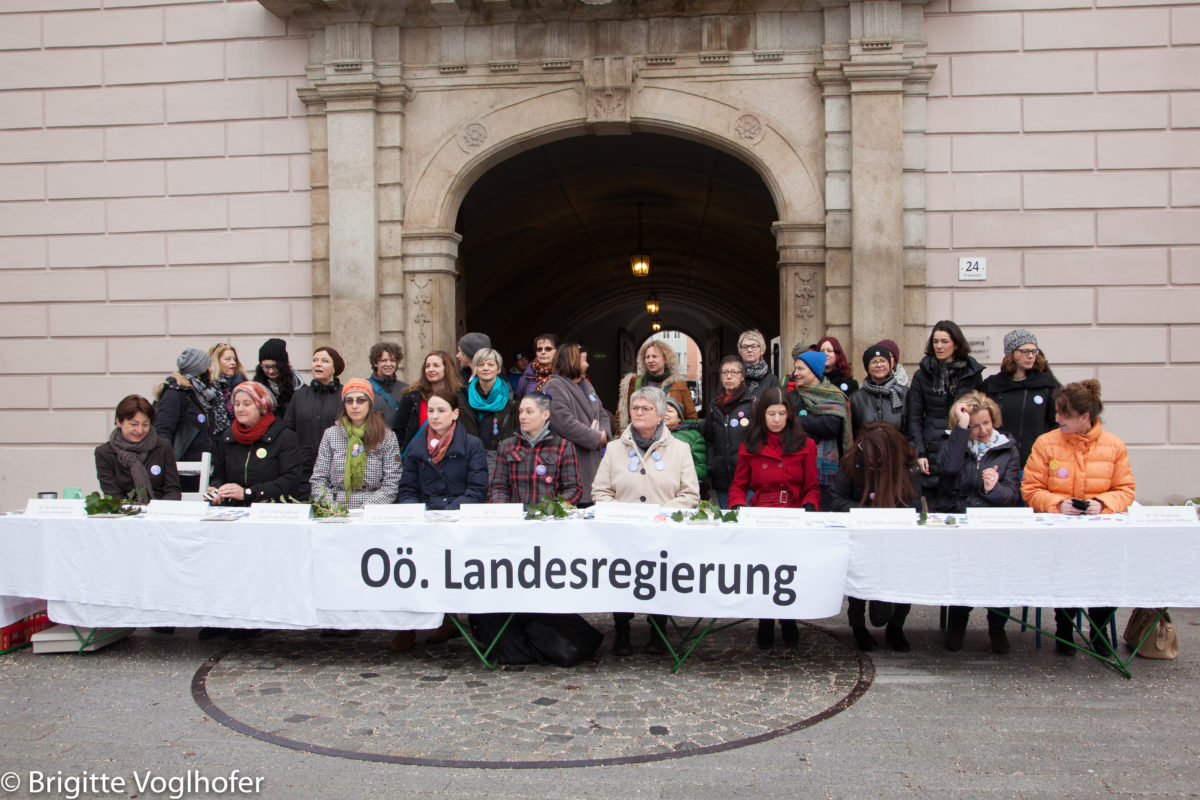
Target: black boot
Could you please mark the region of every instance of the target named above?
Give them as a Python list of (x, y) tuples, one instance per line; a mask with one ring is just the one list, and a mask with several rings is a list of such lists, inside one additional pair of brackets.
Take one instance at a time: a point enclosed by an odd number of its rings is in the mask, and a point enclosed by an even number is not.
[(898, 652), (911, 652), (911, 646), (903, 633), (903, 625), (911, 609), (911, 604), (903, 603), (894, 603), (892, 616), (885, 630), (885, 639), (890, 647)]
[(877, 643), (866, 627), (866, 601), (860, 598), (849, 596), (848, 601), (847, 617), (856, 643), (859, 649), (864, 652), (869, 652), (877, 649)]
[(962, 648), (969, 618), (970, 608), (962, 606), (951, 606), (949, 610), (944, 642), (946, 650), (953, 652), (959, 652)]
[(758, 625), (756, 639), (758, 647), (763, 650), (770, 649), (774, 644), (774, 619), (760, 619)]
[(657, 631), (652, 623), (650, 626), (649, 638), (644, 649), (647, 654), (658, 655), (666, 652), (666, 647), (662, 636), (659, 632), (660, 630), (664, 636), (667, 632), (668, 620), (668, 616), (664, 615), (653, 615), (648, 618), (653, 620), (657, 625)]
[(1063, 641), (1056, 641), (1055, 647), (1058, 654), (1074, 657), (1076, 651), (1073, 638), (1074, 628), (1071, 620), (1077, 609), (1055, 609), (1055, 615), (1056, 627), (1055, 636)]
[(632, 654), (630, 638), (630, 615), (622, 614), (614, 614), (614, 642), (611, 651), (614, 656), (627, 656)]
[(991, 651), (996, 654), (1007, 654), (1011, 648), (1004, 629), (1009, 608), (997, 609), (989, 608), (987, 618)]
[(876, 641), (865, 626), (855, 626), (851, 628), (856, 643), (859, 649), (864, 652), (870, 652), (876, 650), (878, 646)]
[(795, 647), (799, 642), (799, 634), (797, 625), (795, 620), (788, 619), (780, 620), (783, 643), (789, 647)]

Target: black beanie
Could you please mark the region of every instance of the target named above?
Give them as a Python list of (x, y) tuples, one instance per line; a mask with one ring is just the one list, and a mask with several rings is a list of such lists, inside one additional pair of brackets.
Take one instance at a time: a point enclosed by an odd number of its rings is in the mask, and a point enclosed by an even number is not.
[(869, 370), (869, 365), (871, 360), (876, 357), (882, 357), (886, 359), (890, 362), (892, 361), (892, 356), (889, 350), (881, 344), (869, 346), (865, 351), (862, 358), (864, 369)]
[(285, 341), (279, 338), (272, 338), (265, 341), (259, 350), (258, 357), (260, 363), (265, 360), (270, 360), (275, 361), (277, 365), (288, 364), (289, 360)]

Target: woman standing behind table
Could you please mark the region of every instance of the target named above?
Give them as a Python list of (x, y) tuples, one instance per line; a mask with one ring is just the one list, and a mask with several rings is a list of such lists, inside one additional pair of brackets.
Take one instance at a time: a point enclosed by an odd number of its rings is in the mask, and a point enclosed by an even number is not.
[(848, 361), (838, 338), (826, 336), (820, 339), (817, 344), (818, 348), (826, 357), (825, 378), (840, 390), (849, 400), (857, 391), (860, 385), (852, 376), (852, 368)]
[(594, 388), (586, 376), (587, 364), (585, 353), (577, 343), (567, 343), (558, 348), (555, 363), (555, 373), (546, 383), (544, 393), (550, 396), (550, 430), (574, 445), (578, 463), (578, 476), (582, 491), (579, 504), (583, 506), (591, 505), (594, 500), (592, 486), (611, 435), (611, 415), (603, 408)]
[(421, 377), (407, 389), (401, 398), (394, 429), (402, 454), (427, 422), (427, 403), (429, 398), (436, 390), (444, 389), (456, 396), (461, 388), (458, 369), (454, 367), (449, 354), (443, 351), (432, 351), (423, 359)]
[(543, 333), (534, 338), (534, 360), (530, 362), (518, 381), (517, 388), (515, 396), (519, 399), (529, 392), (534, 391), (544, 391), (546, 385), (553, 374), (559, 343), (558, 337), (551, 333)]
[(1022, 467), (1028, 458), (1035, 439), (1056, 427), (1053, 394), (1060, 384), (1051, 371), (1034, 335), (1025, 329), (1015, 329), (1006, 334), (1003, 340), (1004, 355), (1000, 372), (990, 376), (983, 381), (982, 390), (996, 401), (1006, 422), (1006, 430), (1016, 438)]
[[(905, 431), (918, 454), (918, 465), (923, 476), (929, 476), (946, 435), (945, 422), (949, 415), (954, 398), (980, 388), (984, 368), (969, 355), (970, 347), (959, 326), (952, 321), (942, 320), (935, 324), (931, 332), (919, 370), (913, 378), (907, 396)], [(923, 481), (926, 496), (932, 499), (936, 483), (932, 478)]]
[(637, 358), (638, 370), (627, 374), (622, 378), (618, 399), (617, 420), (618, 427), (622, 429), (630, 423), (629, 400), (635, 390), (646, 387), (660, 388), (663, 392), (679, 401), (683, 407), (685, 420), (698, 418), (685, 377), (677, 371), (677, 360), (674, 352), (667, 343), (661, 340), (650, 340), (643, 344)]
[(292, 368), (284, 340), (277, 338), (270, 338), (259, 348), (259, 362), (253, 378), (254, 381), (267, 387), (275, 402), (274, 413), (277, 418), (283, 419), (293, 396), (304, 384), (302, 380)]
[(304, 481), (304, 465), (300, 446), (294, 432), (274, 416), (274, 399), (268, 389), (260, 384), (248, 381), (238, 385), (233, 391), (234, 421), (218, 442), (207, 498), (212, 505), (247, 506), (257, 502), (281, 500), (300, 494)]
[(729, 508), (729, 488), (732, 482), (737, 463), (739, 448), (747, 436), (753, 413), (754, 401), (744, 380), (744, 364), (739, 356), (726, 356), (721, 362), (719, 369), (721, 391), (710, 403), (705, 417), (703, 430), (707, 448), (707, 458), (709, 477), (721, 508)]
[(338, 423), (328, 428), (323, 435), (310, 481), (313, 498), (323, 495), (354, 510), (365, 505), (390, 504), (395, 500), (401, 471), (400, 454), (395, 435), (386, 424), (382, 413), (373, 408), (375, 397), (370, 382), (360, 379), (351, 379), (342, 388), (343, 413)]
[[(1020, 505), (1019, 454), (1015, 441), (998, 430), (1003, 421), (1000, 409), (993, 400), (980, 392), (972, 392), (956, 399), (950, 417), (951, 435), (941, 448), (933, 472), (940, 478), (935, 509), (939, 511), (961, 513), (977, 507)], [(971, 608), (964, 606), (950, 606), (944, 646), (951, 652), (961, 650)], [(1009, 608), (989, 608), (986, 616), (992, 652), (1003, 655), (1010, 650), (1004, 628)]]
[[(853, 508), (916, 508), (918, 493), (912, 480), (916, 464), (916, 452), (899, 431), (887, 422), (873, 421), (862, 426), (854, 448), (843, 457), (839, 471), (830, 487), (830, 511), (845, 512)], [(886, 624), (885, 639), (890, 647), (899, 652), (907, 652), (912, 649), (903, 632), (903, 626), (912, 604), (872, 601), (871, 617), (874, 625)], [(878, 645), (866, 626), (866, 600), (848, 596), (848, 619), (856, 644), (864, 652), (876, 649)]]
[[(199, 461), (204, 452), (212, 452), (214, 447), (212, 432), (214, 408), (221, 402), (220, 393), (206, 381), (211, 361), (205, 351), (187, 347), (177, 359), (177, 370), (156, 386), (155, 395), (158, 404), (153, 424), (157, 435), (172, 443), (176, 461)], [(199, 491), (201, 487), (197, 476), (187, 475), (180, 481), (184, 491)]]
[(102, 494), (124, 498), (132, 492), (137, 492), (138, 503), (158, 499), (181, 500), (180, 482), (171, 441), (158, 437), (152, 426), (155, 414), (152, 404), (144, 397), (135, 394), (124, 397), (115, 408), (115, 426), (107, 442), (95, 448), (94, 455), (97, 476)]
[(821, 508), (828, 504), (828, 487), (839, 468), (839, 461), (851, 446), (851, 422), (848, 402), (844, 394), (823, 377), (826, 355), (818, 351), (800, 352), (796, 360), (793, 375), (795, 387), (791, 396), (805, 432), (816, 441), (818, 476), (821, 487)]
[(780, 381), (771, 370), (767, 361), (767, 344), (761, 332), (756, 329), (742, 331), (738, 338), (738, 353), (744, 365), (743, 373), (748, 395), (755, 401), (767, 388), (780, 385)]
[(465, 389), (459, 391), (460, 422), (469, 433), (479, 438), (483, 444), (490, 478), (494, 473), (498, 448), (502, 441), (510, 437), (517, 429), (517, 404), (512, 397), (510, 385), (502, 378), (503, 360), (497, 351), (489, 347), (476, 350), (472, 363), (473, 376)]
[(338, 377), (345, 369), (345, 361), (334, 348), (327, 346), (315, 348), (312, 359), (312, 382), (296, 392), (284, 418), (285, 425), (295, 432), (303, 453), (304, 477), (302, 492), (307, 493), (307, 479), (310, 477), (324, 431), (340, 418), (342, 409), (341, 394), (342, 385)]
[[(784, 507), (817, 510), (820, 506), (820, 489), (817, 476), (816, 445), (805, 433), (790, 401), (780, 387), (770, 387), (763, 392), (757, 402), (747, 438), (739, 449), (736, 472), (729, 493), (730, 508), (736, 508), (748, 504), (754, 507)], [(774, 619), (760, 619), (756, 641), (760, 649), (769, 649), (774, 643)], [(783, 642), (790, 646), (798, 644), (799, 638), (795, 620), (780, 619)], [(753, 492), (752, 499), (747, 501), (748, 492)]]
[(867, 422), (878, 420), (886, 421), (899, 429), (903, 427), (904, 407), (907, 389), (899, 383), (890, 353), (881, 343), (865, 349), (862, 359), (867, 376), (857, 392), (850, 399), (850, 406), (853, 431), (856, 437), (861, 426)]
[(398, 344), (387, 342), (379, 342), (372, 346), (369, 352), (369, 360), (373, 372), (369, 379), (375, 396), (374, 408), (382, 413), (385, 422), (390, 430), (394, 429), (400, 403), (408, 384), (398, 378), (398, 369), (403, 357), (402, 351)]
[(209, 382), (220, 394), (221, 402), (214, 404), (213, 436), (218, 437), (228, 429), (232, 419), (232, 389), (238, 384), (247, 380), (244, 368), (236, 351), (230, 344), (218, 343), (209, 348), (208, 353), (210, 359)]
[[(1136, 486), (1125, 445), (1120, 438), (1102, 428), (1100, 416), (1103, 409), (1100, 384), (1093, 379), (1068, 384), (1056, 390), (1053, 396), (1059, 428), (1042, 435), (1035, 441), (1023, 475), (1021, 490), (1024, 501), (1038, 513), (1061, 513), (1067, 515), (1118, 513), (1126, 511), (1134, 499)], [(1104, 636), (1105, 625), (1116, 609), (1111, 607), (1088, 608), (1092, 622), (1091, 639), (1094, 648)], [(1056, 609), (1056, 637), (1073, 642), (1072, 618), (1077, 609)], [(1060, 654), (1074, 655), (1074, 648), (1059, 641), (1055, 647)]]

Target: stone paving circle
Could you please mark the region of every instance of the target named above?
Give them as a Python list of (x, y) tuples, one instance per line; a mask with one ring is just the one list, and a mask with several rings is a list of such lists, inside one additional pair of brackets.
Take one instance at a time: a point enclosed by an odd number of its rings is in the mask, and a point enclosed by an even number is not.
[(259, 739), (303, 751), (362, 760), (452, 767), (537, 768), (639, 763), (709, 753), (750, 745), (806, 728), (851, 706), (869, 687), (874, 675), (873, 662), (823, 628), (801, 623), (798, 646), (777, 646), (764, 652), (755, 646), (755, 622), (712, 632), (677, 673), (671, 674), (668, 656), (641, 653), (649, 628), (640, 616), (633, 624), (635, 654), (622, 659), (610, 655), (611, 623), (609, 615), (591, 615), (587, 618), (607, 635), (600, 658), (568, 669), (536, 665), (510, 666), (488, 671), (461, 637), (439, 645), (417, 644), (409, 653), (390, 652), (391, 632), (363, 631), (351, 638), (324, 638), (313, 632), (271, 632), (214, 655), (193, 677), (193, 696), (204, 711), (227, 727)]

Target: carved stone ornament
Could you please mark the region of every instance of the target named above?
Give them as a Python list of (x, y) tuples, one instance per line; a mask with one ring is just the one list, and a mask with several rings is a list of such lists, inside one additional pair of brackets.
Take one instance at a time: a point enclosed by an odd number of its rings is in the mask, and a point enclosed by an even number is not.
[(459, 147), (466, 153), (472, 153), (478, 150), (483, 146), (487, 139), (488, 133), (487, 128), (481, 123), (476, 122), (467, 125), (462, 131), (458, 138)]
[(817, 289), (811, 285), (811, 281), (816, 277), (816, 271), (810, 271), (804, 276), (797, 270), (793, 275), (793, 289), (796, 300), (795, 315), (798, 319), (803, 320), (800, 332), (803, 337), (807, 338), (809, 334), (809, 323), (816, 315), (816, 307)]
[(733, 133), (739, 141), (749, 145), (756, 145), (763, 139), (765, 132), (764, 127), (758, 118), (751, 114), (742, 114), (735, 119), (732, 128)]
[(604, 122), (629, 122), (630, 118), (629, 102), (633, 75), (632, 60), (622, 56), (604, 56), (587, 59), (584, 73), (588, 101), (587, 114), (589, 123)]
[(417, 351), (426, 353), (429, 349), (429, 326), (432, 322), (432, 294), (431, 290), (432, 280), (427, 278), (422, 282), (414, 279), (412, 286), (416, 289), (412, 302), (414, 306), (412, 320), (417, 327), (417, 331), (419, 346)]

